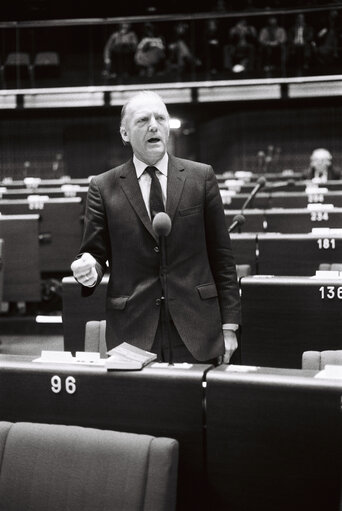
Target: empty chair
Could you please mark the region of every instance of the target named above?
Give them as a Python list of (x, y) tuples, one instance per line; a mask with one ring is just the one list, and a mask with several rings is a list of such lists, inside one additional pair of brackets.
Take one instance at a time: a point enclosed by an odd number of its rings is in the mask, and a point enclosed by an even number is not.
[(26, 85), (25, 80), (29, 79), (29, 84), (32, 85), (32, 67), (29, 54), (26, 52), (12, 52), (8, 54), (3, 67), (3, 77), (5, 84), (8, 80), (15, 79), (18, 87)]
[(117, 510), (134, 511), (170, 511), (175, 509), (178, 456), (178, 442), (172, 439), (74, 426), (28, 423), (22, 422), (16, 423), (0, 422), (0, 458), (1, 462), (0, 483), (0, 511), (17, 511), (21, 510), (44, 511), (59, 511), (69, 509), (75, 511), (113, 511)]
[(106, 338), (105, 340), (106, 323), (105, 319), (100, 321), (89, 321), (86, 323), (85, 334), (85, 344), (84, 349), (88, 352), (99, 352), (101, 357), (104, 357), (107, 351)]
[(342, 365), (342, 350), (326, 350), (322, 351), (307, 351), (303, 352), (302, 359), (302, 369), (323, 370), (326, 364), (335, 365)]
[(237, 278), (239, 279), (242, 277), (248, 276), (252, 274), (251, 264), (237, 264), (236, 267), (237, 274)]
[(341, 271), (342, 273), (342, 263), (321, 263), (319, 266), (319, 270), (322, 271)]
[(45, 78), (57, 78), (59, 74), (60, 70), (60, 58), (58, 53), (50, 51), (51, 52), (40, 52), (36, 54), (33, 65), (34, 79)]

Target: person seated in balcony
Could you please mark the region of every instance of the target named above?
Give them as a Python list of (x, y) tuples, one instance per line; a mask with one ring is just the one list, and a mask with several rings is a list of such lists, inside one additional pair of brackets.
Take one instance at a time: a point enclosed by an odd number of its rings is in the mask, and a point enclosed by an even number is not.
[(210, 78), (221, 72), (223, 68), (223, 49), (221, 33), (221, 27), (217, 19), (208, 19), (205, 23), (205, 30), (203, 56), (204, 54), (205, 68), (207, 77)]
[(312, 153), (310, 159), (310, 165), (309, 169), (305, 172), (305, 177), (317, 183), (322, 183), (326, 182), (330, 180), (338, 180), (342, 178), (342, 172), (340, 168), (333, 164), (333, 158), (331, 153), (327, 149), (323, 148), (316, 148)]
[(328, 19), (319, 30), (315, 39), (317, 63), (320, 69), (328, 68), (328, 66), (332, 67), (339, 66), (339, 73), (341, 70), (341, 64), (339, 61), (339, 56), (341, 52), (340, 48), (342, 43), (342, 31), (340, 27), (338, 17), (339, 15), (337, 10), (331, 10), (328, 15)]
[(164, 70), (166, 58), (164, 38), (160, 35), (157, 35), (155, 25), (148, 22), (144, 24), (143, 35), (137, 47), (135, 55), (135, 61), (140, 70), (140, 76), (149, 78), (155, 75), (156, 73)]
[(266, 77), (270, 77), (280, 72), (281, 76), (284, 76), (285, 72), (285, 44), (287, 40), (287, 35), (286, 31), (283, 27), (279, 26), (277, 18), (274, 16), (270, 16), (267, 21), (267, 25), (260, 30), (259, 36), (261, 64)]
[(296, 76), (301, 76), (309, 70), (313, 51), (313, 28), (307, 24), (303, 13), (299, 13), (296, 17), (293, 26), (291, 26), (288, 32), (288, 60), (289, 68), (292, 69)]
[(229, 31), (229, 43), (225, 50), (225, 67), (231, 69), (234, 73), (251, 72), (255, 69), (255, 57), (257, 41), (257, 32), (255, 27), (247, 22), (247, 18), (240, 18), (237, 22)]
[(168, 46), (168, 67), (171, 72), (175, 72), (180, 78), (186, 71), (190, 71), (192, 66), (197, 64), (197, 60), (193, 54), (188, 40), (189, 25), (181, 20), (180, 22), (175, 24), (174, 29), (174, 35), (172, 40)]
[(131, 29), (131, 25), (128, 23), (121, 23), (115, 31), (110, 36), (104, 48), (104, 52), (103, 56), (105, 65), (104, 74), (105, 77), (117, 78), (125, 80), (134, 73), (134, 56), (138, 43), (138, 39), (136, 33)]

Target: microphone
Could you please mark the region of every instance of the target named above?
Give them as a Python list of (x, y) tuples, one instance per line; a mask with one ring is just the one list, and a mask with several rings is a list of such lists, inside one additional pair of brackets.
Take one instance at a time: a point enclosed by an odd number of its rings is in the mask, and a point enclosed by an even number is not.
[(245, 222), (245, 218), (242, 214), (238, 214), (233, 217), (233, 221), (228, 230), (229, 233), (233, 231), (237, 226), (240, 226), (244, 224)]
[(266, 186), (265, 191), (265, 192), (270, 191), (279, 190), (277, 189), (291, 188), (295, 186), (295, 181), (294, 179), (290, 179), (290, 180), (284, 182), (280, 182)]
[(241, 213), (243, 213), (244, 210), (252, 200), (259, 190), (265, 186), (266, 182), (266, 181), (265, 177), (262, 176), (258, 178), (257, 183), (246, 200), (241, 209)]
[(172, 225), (171, 222), (169, 215), (164, 212), (160, 212), (155, 215), (155, 216), (152, 223), (152, 227), (154, 232), (157, 236), (168, 236), (171, 230)]
[(161, 322), (163, 344), (168, 347), (169, 352), (168, 355), (168, 361), (169, 365), (173, 365), (173, 353), (171, 340), (169, 314), (168, 283), (167, 276), (168, 272), (167, 261), (167, 251), (166, 236), (168, 236), (171, 230), (172, 224), (169, 215), (164, 212), (158, 212), (155, 216), (152, 222), (152, 227), (155, 234), (159, 237), (160, 245), (160, 277), (163, 295), (162, 298), (162, 307), (161, 312), (163, 320)]

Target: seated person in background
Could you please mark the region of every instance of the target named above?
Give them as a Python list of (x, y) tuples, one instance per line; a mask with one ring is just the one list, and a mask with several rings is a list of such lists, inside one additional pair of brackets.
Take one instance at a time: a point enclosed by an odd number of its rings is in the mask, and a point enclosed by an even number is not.
[(313, 43), (313, 30), (311, 26), (307, 25), (304, 14), (300, 13), (296, 17), (294, 25), (289, 29), (288, 36), (288, 54), (289, 66), (294, 72), (296, 76), (300, 76), (309, 69), (310, 61), (312, 57)]
[(205, 65), (206, 71), (208, 78), (213, 75), (217, 74), (218, 72), (222, 71), (223, 64), (223, 60), (221, 36), (221, 32), (219, 24), (216, 19), (210, 19), (206, 21), (205, 28), (205, 34), (204, 41), (205, 45), (204, 50)]
[(342, 40), (341, 37), (342, 32), (338, 24), (338, 10), (330, 10), (327, 20), (317, 34), (315, 42), (316, 44), (316, 55), (318, 64), (325, 67), (330, 64), (338, 63), (339, 50), (339, 46)]
[(134, 56), (138, 42), (137, 36), (131, 28), (130, 23), (121, 23), (116, 31), (112, 33), (107, 42), (104, 49), (104, 62), (105, 66), (104, 75), (108, 77), (116, 78), (118, 76), (124, 78), (124, 79), (133, 74), (134, 68)]
[(248, 24), (246, 18), (242, 18), (229, 30), (229, 44), (226, 48), (226, 57), (225, 61), (226, 63), (225, 67), (229, 68), (235, 73), (254, 70), (255, 64), (255, 58), (257, 39), (257, 32), (254, 26)]
[(330, 152), (326, 149), (322, 148), (316, 148), (312, 153), (310, 159), (310, 167), (307, 172), (305, 178), (311, 179), (315, 182), (326, 182), (330, 180), (336, 180), (341, 179), (342, 175), (341, 169), (333, 166), (332, 161), (332, 156)]
[(135, 61), (140, 69), (140, 76), (152, 77), (157, 71), (161, 71), (165, 64), (165, 45), (162, 37), (157, 35), (155, 27), (152, 23), (144, 23), (144, 29), (143, 36), (138, 45), (135, 55)]
[(172, 41), (168, 46), (168, 66), (171, 71), (176, 71), (180, 76), (186, 71), (190, 70), (192, 64), (196, 64), (196, 60), (189, 46), (188, 40), (188, 31), (189, 27), (187, 23), (181, 21), (174, 26), (174, 37)]
[(272, 76), (273, 72), (280, 68), (281, 75), (284, 75), (285, 51), (285, 44), (287, 39), (287, 35), (285, 29), (279, 26), (277, 18), (274, 16), (270, 16), (266, 26), (262, 28), (259, 34), (259, 39), (261, 55), (261, 63), (266, 76)]

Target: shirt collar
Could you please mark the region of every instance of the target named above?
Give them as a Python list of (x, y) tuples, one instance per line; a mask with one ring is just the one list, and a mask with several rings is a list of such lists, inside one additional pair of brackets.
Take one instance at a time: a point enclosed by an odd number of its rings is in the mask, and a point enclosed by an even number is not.
[[(168, 173), (168, 160), (169, 158), (167, 153), (165, 153), (163, 157), (154, 165), (161, 173), (167, 177)], [(134, 153), (133, 157), (133, 161), (138, 179), (139, 179), (145, 170), (148, 165), (137, 158)]]

